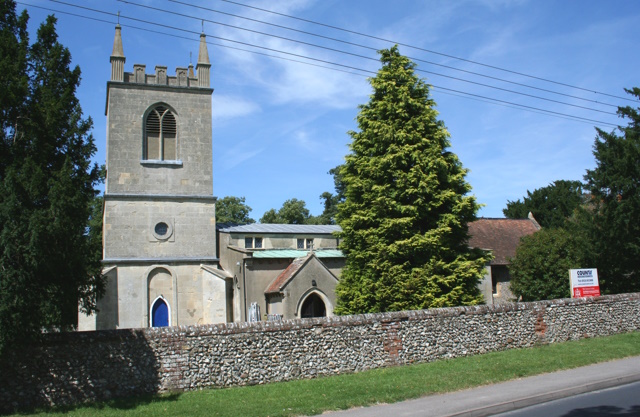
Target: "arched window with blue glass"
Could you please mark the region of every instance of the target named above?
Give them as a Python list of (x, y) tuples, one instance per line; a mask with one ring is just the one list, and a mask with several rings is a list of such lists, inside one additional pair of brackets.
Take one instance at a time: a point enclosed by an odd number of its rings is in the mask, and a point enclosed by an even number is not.
[(169, 306), (164, 298), (160, 296), (153, 302), (151, 310), (151, 327), (165, 327), (170, 325), (170, 317)]

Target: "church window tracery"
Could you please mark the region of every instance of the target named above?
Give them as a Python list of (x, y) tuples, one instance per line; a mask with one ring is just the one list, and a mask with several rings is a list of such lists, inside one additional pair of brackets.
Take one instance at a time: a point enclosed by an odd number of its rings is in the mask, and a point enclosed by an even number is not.
[(144, 159), (149, 160), (177, 160), (177, 123), (175, 115), (167, 106), (161, 105), (157, 105), (148, 112), (145, 123), (145, 136)]

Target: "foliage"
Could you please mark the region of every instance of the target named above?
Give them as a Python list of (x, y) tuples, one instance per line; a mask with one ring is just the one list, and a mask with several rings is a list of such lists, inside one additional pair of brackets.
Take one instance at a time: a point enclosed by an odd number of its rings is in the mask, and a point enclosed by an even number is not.
[[(585, 177), (587, 190), (591, 193), (592, 199), (583, 216), (582, 226), (587, 230), (588, 236), (594, 247), (595, 265), (598, 269), (600, 282), (603, 292), (610, 293), (635, 292), (640, 291), (640, 132), (640, 108), (626, 107), (618, 108), (618, 115), (629, 121), (626, 127), (619, 127), (617, 131), (606, 132), (598, 128), (593, 152), (596, 160), (596, 168), (588, 171)], [(640, 99), (640, 88), (625, 90), (636, 99)]]
[(221, 199), (218, 199), (216, 203), (216, 221), (223, 223), (231, 223), (244, 224), (255, 223), (255, 220), (248, 216), (252, 209), (245, 202), (245, 197), (226, 196)]
[(96, 150), (92, 136), (88, 133), (92, 125), (91, 119), (83, 119), (79, 102), (75, 95), (80, 79), (80, 68), (70, 69), (71, 56), (68, 50), (58, 43), (55, 28), (56, 19), (51, 16), (39, 27), (36, 40), (30, 47), (27, 32), (28, 14), (16, 15), (14, 1), (2, 1), (0, 5), (0, 108), (2, 128), (0, 134), (0, 351), (11, 345), (34, 339), (45, 329), (64, 328), (76, 324), (79, 301), (84, 311), (92, 311), (102, 287), (100, 253), (96, 247), (96, 224), (98, 217), (94, 213), (93, 226), (88, 225), (97, 193), (94, 188), (100, 181), (100, 169), (89, 162)]
[(543, 229), (522, 239), (515, 256), (510, 262), (509, 269), (512, 279), (509, 287), (516, 297), (522, 297), (522, 301), (532, 301), (565, 298), (570, 298), (569, 269), (587, 267), (587, 261), (582, 239), (578, 236), (562, 228)]
[(531, 212), (538, 223), (544, 228), (553, 228), (562, 227), (566, 221), (585, 200), (582, 190), (582, 183), (577, 181), (558, 180), (547, 186), (537, 189), (532, 192), (527, 191), (527, 196), (515, 201), (507, 201), (507, 207), (502, 211), (506, 218), (517, 219), (527, 218), (529, 212)]
[(320, 199), (324, 201), (324, 208), (323, 212), (317, 219), (318, 224), (336, 224), (337, 208), (340, 203), (344, 201), (344, 185), (341, 178), (340, 172), (341, 164), (329, 171), (329, 175), (333, 175), (336, 194), (333, 194), (329, 192), (325, 192), (321, 194)]
[(335, 224), (335, 217), (337, 213), (337, 208), (338, 200), (336, 196), (329, 192), (324, 192), (320, 195), (320, 199), (325, 201), (323, 202), (324, 208), (322, 214), (316, 217), (317, 224), (322, 224), (331, 225)]
[(265, 213), (260, 220), (260, 223), (267, 224), (265, 223), (286, 224), (316, 224), (308, 209), (307, 210), (305, 201), (294, 198), (285, 201), (279, 210), (271, 209), (266, 212)]
[(466, 171), (455, 154), (446, 150), (450, 145), (449, 136), (442, 121), (438, 121), (434, 102), (429, 96), (428, 86), (414, 75), (415, 64), (399, 53), (397, 47), (380, 51), (382, 67), (370, 81), (373, 91), (369, 103), (361, 106), (357, 120), (360, 132), (351, 132), (351, 152), (339, 170), (340, 180), (344, 187), (345, 201), (338, 205), (337, 220), (342, 229), (340, 247), (346, 256), (346, 264), (336, 291), (338, 297), (337, 314), (345, 314), (401, 310), (482, 303), (477, 285), (487, 259), (482, 253), (468, 248), (468, 222), (473, 221), (479, 207), (473, 196), (467, 196), (472, 187), (465, 181)]

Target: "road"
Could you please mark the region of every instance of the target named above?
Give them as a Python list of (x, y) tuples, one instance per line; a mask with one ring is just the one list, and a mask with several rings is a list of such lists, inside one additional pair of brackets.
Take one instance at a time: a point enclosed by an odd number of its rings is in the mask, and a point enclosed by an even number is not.
[(640, 417), (640, 381), (635, 383), (578, 395), (537, 405), (514, 411), (495, 415), (494, 417), (612, 417)]

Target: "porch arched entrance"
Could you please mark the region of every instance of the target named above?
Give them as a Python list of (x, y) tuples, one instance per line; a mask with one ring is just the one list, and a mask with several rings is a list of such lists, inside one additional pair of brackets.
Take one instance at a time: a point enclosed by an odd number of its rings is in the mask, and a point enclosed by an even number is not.
[(326, 317), (327, 313), (326, 305), (320, 296), (316, 293), (311, 293), (304, 301), (301, 308), (300, 313), (301, 318)]

